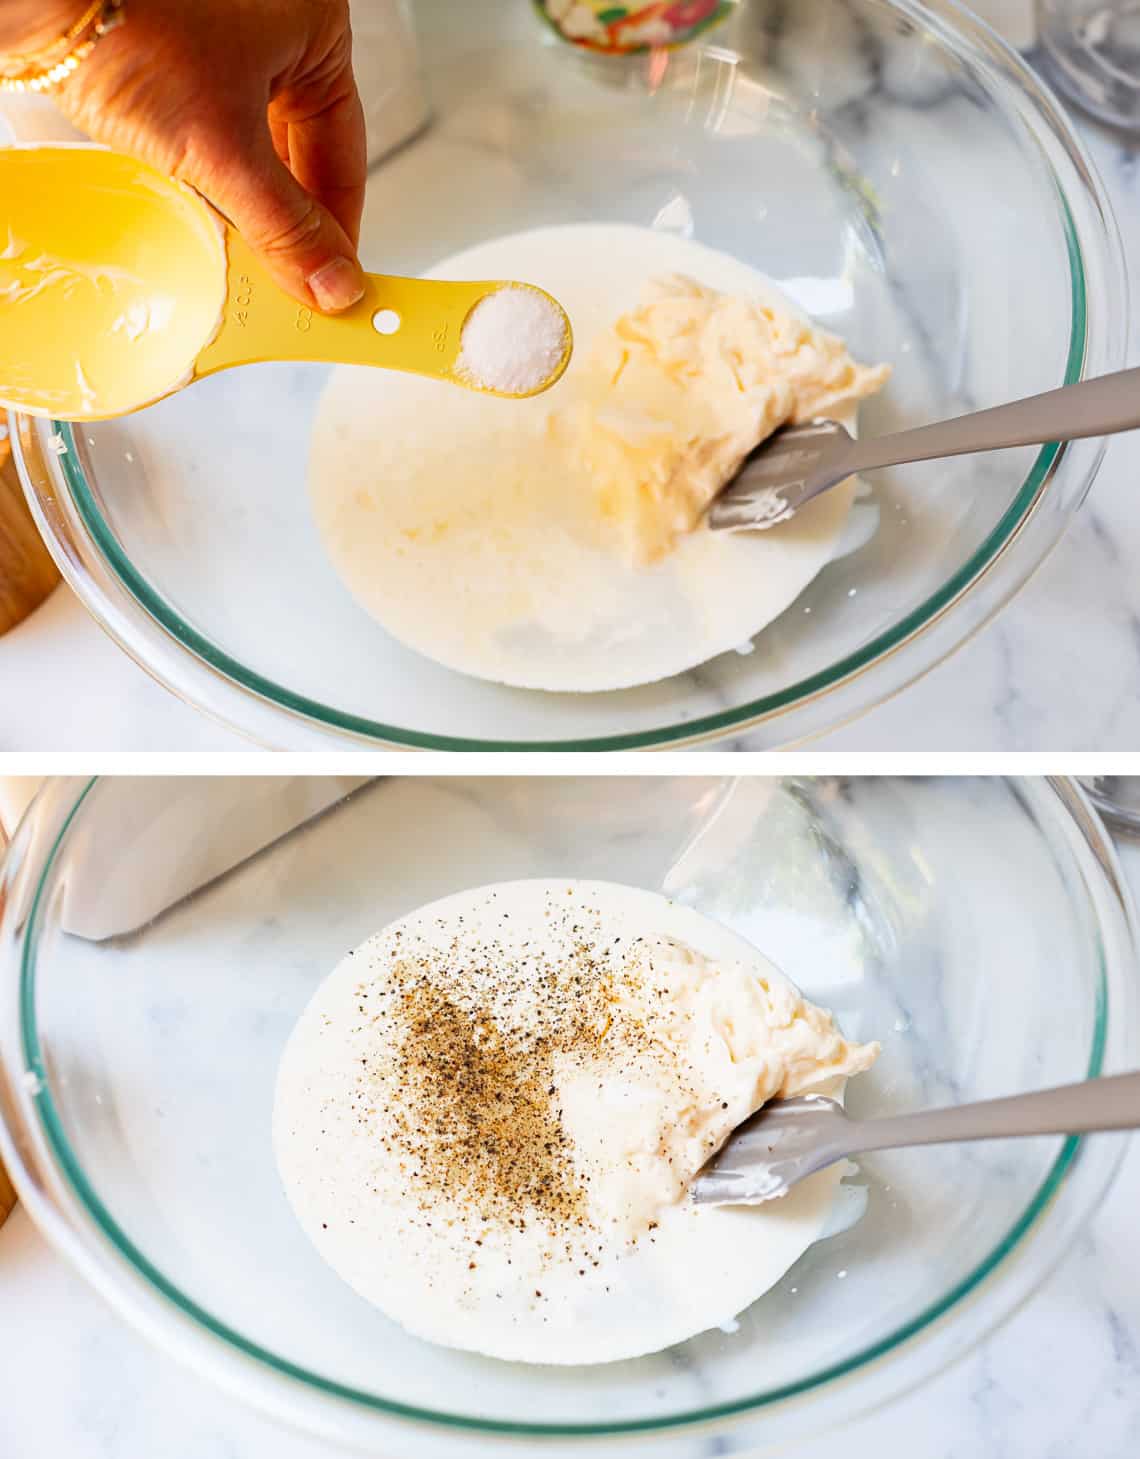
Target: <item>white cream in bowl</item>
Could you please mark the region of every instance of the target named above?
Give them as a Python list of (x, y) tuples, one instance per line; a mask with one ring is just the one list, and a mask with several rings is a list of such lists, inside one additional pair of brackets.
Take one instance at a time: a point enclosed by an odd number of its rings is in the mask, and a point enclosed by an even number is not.
[(815, 1090), (833, 1091), (872, 1063), (878, 1046), (848, 1044), (825, 1011), (811, 1004), (747, 942), (699, 914), (652, 893), (608, 882), (533, 880), (477, 888), (436, 902), (387, 927), (349, 955), (320, 987), (296, 1026), (280, 1065), (274, 1120), (277, 1162), (294, 1212), (321, 1255), (357, 1291), (416, 1336), (514, 1361), (553, 1364), (600, 1363), (654, 1352), (733, 1319), (781, 1277), (825, 1228), (840, 1179), (838, 1169), (821, 1172), (777, 1202), (754, 1208), (699, 1208), (684, 1199), (688, 1183), (732, 1129), (768, 1099)]
[(814, 327), (764, 276), (730, 256), (678, 236), (630, 226), (583, 224), (540, 229), (494, 240), (442, 261), (431, 274), (460, 279), (515, 277), (546, 289), (563, 303), (573, 324), (575, 347), (567, 374), (553, 389), (531, 400), (503, 401), (412, 376), (346, 366), (335, 370), (318, 410), (309, 464), (314, 515), (330, 560), (357, 601), (402, 642), (452, 669), (507, 684), (554, 691), (603, 691), (662, 680), (746, 643), (790, 605), (833, 556), (855, 489), (840, 485), (783, 525), (762, 533), (712, 533), (702, 523), (703, 510), (751, 449), (784, 422), (828, 413), (853, 425), (857, 401), (882, 386), (887, 370), (856, 365), (840, 339)]

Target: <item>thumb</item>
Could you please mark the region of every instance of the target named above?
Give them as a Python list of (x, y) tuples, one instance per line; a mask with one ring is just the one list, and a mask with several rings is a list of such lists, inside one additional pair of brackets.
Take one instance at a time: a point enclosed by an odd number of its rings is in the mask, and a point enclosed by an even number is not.
[(261, 137), (243, 145), (231, 135), (221, 139), (215, 160), (199, 152), (195, 166), (183, 170), (182, 176), (227, 217), (258, 255), (278, 284), (298, 301), (324, 312), (338, 312), (357, 302), (363, 295), (363, 277), (353, 244), (334, 216), (304, 189), (274, 151), (267, 128)]

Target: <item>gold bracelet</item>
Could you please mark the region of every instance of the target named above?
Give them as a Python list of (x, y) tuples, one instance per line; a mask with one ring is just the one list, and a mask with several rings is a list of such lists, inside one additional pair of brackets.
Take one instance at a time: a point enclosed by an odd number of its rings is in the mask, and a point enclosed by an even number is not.
[(81, 16), (56, 40), (34, 52), (4, 56), (0, 56), (0, 91), (41, 93), (49, 91), (64, 82), (89, 55), (100, 38), (121, 23), (125, 17), (125, 0), (93, 0)]

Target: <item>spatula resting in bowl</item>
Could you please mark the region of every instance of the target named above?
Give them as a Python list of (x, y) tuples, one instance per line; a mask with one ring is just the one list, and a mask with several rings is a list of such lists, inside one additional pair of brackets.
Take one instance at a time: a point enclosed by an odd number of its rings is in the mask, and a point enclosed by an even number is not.
[(878, 468), (952, 456), (1114, 434), (1140, 428), (1140, 367), (1069, 385), (1015, 402), (887, 436), (854, 439), (840, 422), (823, 420), (784, 427), (760, 444), (710, 506), (706, 519), (713, 530), (763, 530), (789, 519), (811, 500), (855, 474)]
[(851, 1118), (837, 1101), (815, 1094), (771, 1102), (736, 1129), (691, 1185), (689, 1195), (695, 1203), (712, 1205), (757, 1204), (784, 1195), (794, 1184), (844, 1158), (872, 1151), (942, 1143), (1040, 1135), (1078, 1134), (1140, 1128), (1140, 1071), (1010, 1097), (863, 1121)]

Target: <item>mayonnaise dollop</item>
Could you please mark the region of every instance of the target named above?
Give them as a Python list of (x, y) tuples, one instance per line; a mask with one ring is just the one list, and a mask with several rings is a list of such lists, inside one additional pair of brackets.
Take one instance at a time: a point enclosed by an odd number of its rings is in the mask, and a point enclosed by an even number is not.
[(879, 1046), (851, 1044), (841, 1036), (830, 1013), (807, 1001), (781, 974), (763, 962), (708, 957), (685, 943), (663, 936), (635, 943), (617, 977), (612, 1022), (592, 1057), (562, 1060), (555, 1071), (559, 1104), (594, 1218), (634, 1239), (669, 1205), (681, 1200), (692, 1178), (739, 1124), (770, 1100), (818, 1090), (870, 1068)]
[(551, 431), (594, 492), (615, 544), (637, 563), (658, 562), (701, 521), (704, 511), (757, 445), (782, 426), (825, 416), (849, 417), (858, 402), (879, 390), (889, 377), (889, 367), (856, 364), (843, 341), (780, 305), (778, 298), (723, 293), (681, 274), (651, 279), (637, 308), (623, 315), (597, 340), (586, 367), (573, 381), (575, 399), (550, 416)]

